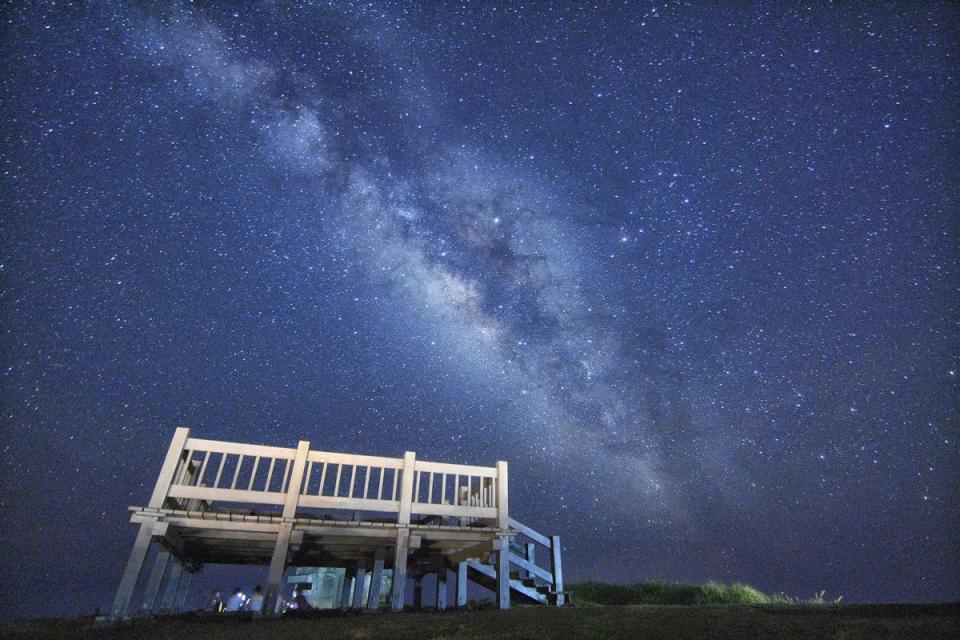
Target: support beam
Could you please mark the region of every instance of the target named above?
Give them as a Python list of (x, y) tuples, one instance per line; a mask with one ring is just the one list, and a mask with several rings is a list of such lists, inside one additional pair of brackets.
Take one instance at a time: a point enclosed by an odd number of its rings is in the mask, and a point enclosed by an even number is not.
[(189, 428), (181, 427), (176, 429), (152, 494), (148, 506), (155, 509), (163, 508), (166, 496), (169, 489), (182, 456), (185, 445), (189, 435)]
[(467, 584), (468, 562), (464, 561), (457, 564), (457, 570), (456, 606), (459, 608), (466, 606), (467, 600)]
[(280, 526), (270, 564), (266, 584), (263, 613), (272, 614), (276, 612), (281, 583), (286, 565), (288, 549), (292, 531), (293, 523), (285, 523)]
[(557, 606), (562, 606), (565, 602), (565, 598), (563, 592), (563, 583), (560, 540), (559, 536), (551, 536), (551, 571), (553, 575), (553, 589), (556, 594), (556, 602)]
[(414, 578), (414, 609), (418, 611), (422, 610), (423, 606), (423, 599), (422, 578), (418, 576), (419, 577)]
[(448, 590), (447, 583), (447, 567), (441, 567), (437, 573), (436, 604), (436, 609), (441, 611), (446, 609), (447, 605), (447, 594)]
[[(403, 528), (397, 530), (394, 552), (393, 575), (393, 581), (391, 595), (391, 610), (396, 611), (402, 611), (404, 607), (407, 571), (409, 534), (407, 529)], [(412, 477), (411, 479), (411, 492), (412, 490)]]
[(400, 496), (399, 512), (397, 521), (399, 525), (406, 525), (410, 524), (410, 520), (413, 498), (414, 482), (416, 459), (415, 453), (407, 451), (404, 455), (404, 464), (402, 474), (402, 480)]
[(157, 519), (151, 519), (143, 522), (136, 538), (113, 603), (112, 612), (113, 616), (125, 616), (129, 614), (129, 605), (145, 559), (150, 546), (154, 525)]
[(348, 609), (351, 602), (351, 595), (352, 591), (351, 589), (353, 581), (353, 569), (349, 567), (345, 569), (344, 579), (341, 591), (339, 606), (342, 609)]
[(509, 528), (508, 471), (508, 463), (505, 461), (497, 461), (497, 525), (501, 530), (505, 531)]
[[(530, 542), (525, 544), (525, 557), (527, 561), (531, 564), (536, 565), (535, 556), (535, 550), (536, 546), (535, 543)], [(530, 578), (534, 577), (532, 573), (528, 569), (525, 572), (525, 577)]]
[(367, 608), (372, 609), (378, 609), (380, 604), (381, 590), (385, 559), (385, 552), (383, 548), (378, 547), (375, 552), (373, 569), (371, 577), (371, 582), (367, 604)]
[(353, 598), (353, 608), (359, 609), (364, 607), (364, 601), (365, 585), (367, 574), (367, 569), (363, 567), (357, 568), (355, 583)]
[(144, 594), (143, 605), (143, 609), (148, 612), (152, 612), (156, 606), (162, 580), (171, 556), (168, 551), (160, 550), (155, 557), (153, 566)]
[(176, 612), (182, 612), (183, 610), (188, 596), (193, 574), (188, 572), (183, 572), (180, 577), (173, 609)]
[(169, 566), (159, 610), (162, 612), (169, 612), (173, 611), (176, 601), (176, 596), (183, 567), (182, 563), (175, 559)]
[(500, 548), (496, 553), (497, 559), (496, 581), (497, 597), (497, 608), (501, 610), (505, 610), (510, 608), (510, 603), (509, 548), (509, 538), (500, 538), (501, 543)]

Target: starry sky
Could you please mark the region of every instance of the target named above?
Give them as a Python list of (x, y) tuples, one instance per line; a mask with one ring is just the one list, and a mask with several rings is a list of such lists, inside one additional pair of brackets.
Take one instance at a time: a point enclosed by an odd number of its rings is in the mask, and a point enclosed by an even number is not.
[(566, 580), (737, 580), (803, 598), (821, 589), (850, 601), (934, 601), (960, 598), (958, 415), (958, 53), (960, 10), (948, 3), (538, 3), (277, 3), (12, 3), (2, 10), (2, 135), (0, 459), (0, 605), (3, 615), (74, 615), (109, 605), (134, 537), (125, 507), (145, 504), (174, 428), (186, 424), (202, 437), (289, 446), (304, 438), (320, 449), (478, 464), (510, 463), (512, 516), (564, 541)]

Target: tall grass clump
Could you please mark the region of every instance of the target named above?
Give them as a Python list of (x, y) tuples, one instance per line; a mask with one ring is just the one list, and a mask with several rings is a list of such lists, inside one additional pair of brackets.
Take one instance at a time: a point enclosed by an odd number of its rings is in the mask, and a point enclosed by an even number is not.
[(608, 605), (646, 604), (659, 605), (741, 604), (769, 604), (776, 601), (772, 598), (748, 585), (737, 583), (729, 585), (713, 582), (698, 585), (653, 581), (643, 582), (630, 585), (620, 585), (594, 581), (590, 581), (567, 586), (567, 590), (574, 593), (574, 602), (579, 602)]

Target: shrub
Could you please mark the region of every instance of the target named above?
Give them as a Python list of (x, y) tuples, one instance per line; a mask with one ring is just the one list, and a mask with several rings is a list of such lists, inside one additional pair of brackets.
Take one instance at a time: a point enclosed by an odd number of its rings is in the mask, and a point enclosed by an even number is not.
[(630, 585), (618, 585), (595, 581), (590, 581), (567, 586), (567, 590), (573, 592), (575, 602), (609, 605), (642, 604), (671, 605), (718, 604), (768, 604), (776, 601), (751, 586), (739, 583), (729, 585), (713, 582), (698, 585), (653, 581), (643, 582)]

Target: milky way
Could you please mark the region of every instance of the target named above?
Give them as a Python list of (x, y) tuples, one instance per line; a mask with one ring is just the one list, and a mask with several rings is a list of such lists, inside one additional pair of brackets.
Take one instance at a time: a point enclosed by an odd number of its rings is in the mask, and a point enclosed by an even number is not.
[[(144, 502), (173, 428), (183, 423), (204, 437), (286, 445), (308, 438), (316, 448), (482, 464), (509, 460), (513, 515), (564, 539), (568, 580), (739, 580), (801, 597), (821, 588), (853, 600), (937, 600), (960, 597), (957, 527), (957, 155), (956, 8), (946, 4), (849, 10), (828, 6), (727, 10), (670, 4), (576, 8), (570, 2), (536, 7), (266, 4), (235, 10), (178, 4), (148, 8), (17, 6), (4, 16), (3, 379), (3, 602), (7, 614), (84, 612), (109, 602), (133, 536), (124, 508)], [(32, 593), (40, 576), (70, 593), (62, 604)]]

